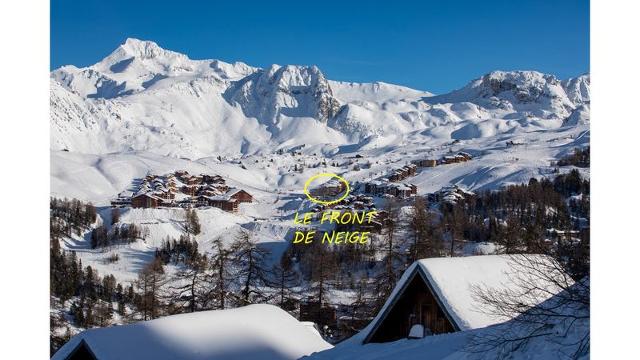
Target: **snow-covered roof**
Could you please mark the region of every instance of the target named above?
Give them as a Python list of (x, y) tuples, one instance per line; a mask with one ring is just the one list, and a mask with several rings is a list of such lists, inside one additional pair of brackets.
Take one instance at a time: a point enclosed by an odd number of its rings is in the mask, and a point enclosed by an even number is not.
[(133, 191), (125, 190), (118, 194), (118, 197), (123, 198), (128, 198), (134, 195)]
[(132, 197), (134, 198), (141, 197), (139, 196), (144, 196), (157, 200), (162, 200), (162, 199), (152, 192), (138, 192)]
[[(415, 262), (406, 270), (383, 307), (371, 324), (361, 331), (363, 339), (367, 338), (384, 316), (406, 285), (417, 275), (423, 276), (439, 301), (444, 311), (456, 327), (460, 330), (469, 330), (484, 327), (503, 322), (510, 319), (500, 319), (482, 311), (483, 305), (474, 297), (474, 288), (479, 287), (500, 290), (512, 289), (516, 286), (512, 275), (518, 271), (518, 264), (512, 260), (513, 255), (481, 255), (477, 256), (446, 258), (432, 258), (419, 260)], [(552, 259), (543, 255), (526, 255), (535, 257), (537, 260), (552, 263)], [(541, 295), (537, 304), (547, 299), (551, 294)]]
[(258, 304), (234, 309), (200, 312), (169, 316), (154, 320), (127, 325), (87, 330), (74, 337), (53, 356), (52, 360), (63, 360), (84, 340), (98, 359), (151, 359), (155, 360), (174, 359), (295, 359), (333, 347), (323, 340), (315, 330), (300, 322), (284, 311), (273, 305)]
[(244, 190), (236, 188), (231, 188), (233, 189), (230, 189), (224, 194), (226, 197), (230, 197)]
[[(384, 360), (413, 359), (446, 360), (461, 359), (497, 359), (505, 357), (505, 348), (500, 346), (472, 346), (479, 339), (488, 339), (506, 335), (529, 337), (525, 346), (513, 347), (508, 354), (510, 359), (528, 359), (545, 360), (562, 358), (562, 354), (582, 354), (578, 359), (585, 360), (589, 359), (589, 347), (581, 349), (581, 339), (588, 339), (590, 328), (590, 320), (588, 314), (588, 307), (578, 307), (576, 303), (566, 303), (566, 293), (561, 292), (540, 304), (541, 307), (553, 308), (553, 312), (577, 317), (575, 322), (568, 321), (564, 318), (547, 319), (548, 327), (546, 333), (536, 337), (530, 337), (532, 324), (522, 323), (515, 320), (485, 328), (469, 331), (427, 336), (421, 339), (403, 339), (391, 343), (362, 345), (359, 334), (338, 344), (332, 349), (310, 355), (309, 360), (367, 360), (371, 359)], [(584, 279), (571, 286), (572, 291), (588, 291), (588, 279)]]

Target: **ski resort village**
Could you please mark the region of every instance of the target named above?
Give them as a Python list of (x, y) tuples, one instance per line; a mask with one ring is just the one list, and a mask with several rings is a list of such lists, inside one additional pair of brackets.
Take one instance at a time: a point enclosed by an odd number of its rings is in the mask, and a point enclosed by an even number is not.
[[(51, 356), (57, 360), (100, 359), (589, 359), (590, 289), (590, 74), (566, 79), (534, 71), (492, 71), (451, 92), (438, 94), (385, 83), (353, 83), (329, 80), (317, 66), (273, 65), (262, 68), (216, 60), (195, 60), (149, 41), (128, 39), (102, 60), (88, 67), (64, 66), (51, 72), (50, 322)], [(335, 231), (364, 241), (319, 241)], [(298, 241), (296, 233), (313, 233), (316, 241)]]
[(202, 174), (197, 176), (191, 175), (186, 171), (178, 171), (162, 176), (149, 174), (142, 180), (137, 179), (135, 188), (131, 191), (126, 191), (119, 194), (117, 198), (110, 202), (115, 207), (153, 208), (162, 207), (180, 207), (187, 208), (211, 206), (232, 212), (237, 212), (239, 203), (246, 202), (252, 202), (252, 195), (241, 189), (231, 188), (225, 184), (225, 180), (221, 176)]

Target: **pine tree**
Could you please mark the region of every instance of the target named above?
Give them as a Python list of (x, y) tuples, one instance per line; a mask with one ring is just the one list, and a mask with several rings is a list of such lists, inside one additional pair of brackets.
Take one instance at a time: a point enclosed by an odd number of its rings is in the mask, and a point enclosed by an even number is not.
[(231, 260), (231, 251), (224, 246), (222, 238), (218, 237), (213, 242), (213, 254), (210, 261), (211, 270), (212, 296), (214, 301), (216, 301), (216, 307), (220, 309), (225, 309), (226, 305), (226, 300), (228, 295), (232, 277), (230, 272)]
[(195, 209), (185, 209), (185, 231), (189, 234), (194, 235), (198, 235), (201, 231), (201, 227), (197, 213)]
[(257, 242), (245, 231), (241, 230), (236, 237), (231, 246), (233, 267), (235, 271), (234, 275), (238, 282), (241, 288), (239, 302), (242, 305), (250, 304), (265, 299), (265, 294), (263, 287), (269, 282), (269, 270), (266, 264), (266, 259), (270, 252), (262, 247), (258, 246)]
[(111, 213), (111, 223), (112, 225), (118, 223), (120, 219), (120, 212), (119, 208), (112, 208)]
[(284, 253), (279, 263), (274, 265), (272, 271), (273, 277), (269, 285), (273, 287), (278, 291), (278, 297), (277, 304), (282, 308), (286, 310), (293, 310), (290, 305), (292, 297), (297, 293), (292, 289), (300, 285), (300, 279), (297, 273), (293, 268), (293, 265), (291, 260), (287, 253)]
[(175, 274), (175, 278), (181, 286), (177, 287), (172, 287), (173, 292), (172, 297), (174, 303), (178, 304), (182, 303), (181, 308), (189, 312), (194, 312), (201, 308), (205, 308), (209, 301), (211, 296), (211, 288), (209, 280), (210, 276), (207, 272), (209, 269), (208, 258), (204, 255), (197, 254), (186, 262), (185, 266)]
[(153, 261), (143, 268), (143, 270), (139, 273), (138, 278), (135, 283), (138, 290), (140, 290), (141, 296), (137, 305), (138, 309), (142, 314), (143, 320), (147, 320), (156, 318), (160, 315), (162, 306), (163, 290), (167, 283), (167, 279), (163, 267), (162, 263), (158, 258)]
[(390, 295), (398, 279), (398, 268), (402, 265), (403, 255), (398, 242), (396, 240), (395, 233), (399, 219), (399, 211), (398, 204), (393, 200), (388, 200), (384, 208), (388, 215), (384, 233), (378, 251), (383, 253), (382, 268), (375, 278), (376, 282), (376, 302), (375, 306), (378, 310)]
[(95, 319), (96, 325), (102, 327), (109, 326), (113, 317), (113, 307), (111, 301), (97, 301), (95, 308)]
[(116, 284), (117, 282), (115, 276), (111, 275), (107, 275), (102, 278), (101, 296), (102, 300), (110, 302), (114, 296), (116, 291)]
[(326, 299), (329, 295), (330, 283), (335, 277), (335, 274), (338, 267), (334, 253), (326, 246), (318, 242), (314, 242), (310, 250), (307, 255), (311, 257), (310, 265), (310, 282), (308, 290), (315, 298), (322, 307), (326, 301)]
[(455, 203), (444, 203), (442, 207), (443, 213), (443, 217), (442, 221), (448, 234), (450, 239), (449, 244), (449, 256), (453, 257), (456, 256), (456, 251), (458, 243), (458, 239), (462, 236), (463, 230), (467, 225), (468, 217), (464, 216), (464, 204), (460, 201)]
[(409, 223), (410, 229), (413, 236), (413, 243), (410, 249), (409, 256), (409, 264), (419, 259), (429, 257), (436, 255), (438, 246), (436, 246), (433, 234), (431, 215), (428, 210), (427, 205), (422, 197), (416, 197), (413, 205), (413, 209)]
[(371, 292), (371, 287), (369, 283), (367, 278), (361, 278), (358, 282), (356, 286), (356, 296), (354, 300), (351, 304), (351, 311), (352, 309), (351, 317), (354, 319), (366, 319), (372, 315), (373, 308), (373, 304), (372, 300), (370, 296)]

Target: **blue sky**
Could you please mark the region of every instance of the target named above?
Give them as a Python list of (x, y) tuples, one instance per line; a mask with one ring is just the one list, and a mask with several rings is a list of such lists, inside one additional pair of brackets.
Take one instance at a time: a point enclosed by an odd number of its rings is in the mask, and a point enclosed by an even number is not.
[(51, 68), (69, 64), (85, 66), (95, 63), (107, 55), (128, 37), (154, 41), (164, 48), (185, 53), (192, 59), (214, 58), (229, 62), (242, 61), (254, 66), (264, 67), (273, 64), (316, 64), (329, 79), (361, 82), (382, 81), (440, 93), (461, 87), (470, 80), (492, 70), (536, 70), (554, 74), (561, 78), (575, 76), (589, 71), (589, 4), (587, 0), (455, 1), (301, 1), (156, 1), (87, 0), (81, 1), (51, 0)]

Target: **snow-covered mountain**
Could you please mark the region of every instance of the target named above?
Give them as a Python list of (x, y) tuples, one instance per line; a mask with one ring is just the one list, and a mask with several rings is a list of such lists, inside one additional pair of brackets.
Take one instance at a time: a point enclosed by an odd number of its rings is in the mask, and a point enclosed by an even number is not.
[(304, 117), (310, 117), (325, 123), (336, 115), (340, 107), (338, 100), (333, 96), (331, 88), (321, 71), (315, 66), (284, 66), (272, 65), (269, 69), (259, 71), (233, 84), (225, 93), (225, 98), (232, 104), (238, 104), (247, 116), (262, 119), (268, 122), (277, 123), (280, 116), (299, 118)]
[(515, 71), (511, 72), (495, 71), (471, 82), (463, 88), (441, 96), (436, 96), (427, 100), (431, 103), (451, 103), (470, 102), (491, 110), (503, 111), (511, 113), (516, 112), (528, 113), (528, 115), (546, 119), (562, 118), (567, 116), (578, 106), (589, 102), (589, 75), (584, 75), (561, 82), (555, 76), (532, 71)]
[(531, 71), (492, 72), (449, 94), (434, 96), (430, 93), (384, 83), (359, 84), (330, 81), (316, 66), (274, 65), (262, 70), (239, 62), (231, 64), (216, 60), (192, 60), (183, 54), (163, 49), (153, 42), (129, 39), (101, 61), (84, 69), (66, 65), (51, 72), (51, 149), (91, 154), (136, 151), (148, 151), (159, 155), (194, 159), (219, 154), (245, 155), (301, 145), (354, 145), (353, 149), (382, 146), (419, 133), (426, 139), (451, 140), (492, 136), (501, 133), (525, 132), (589, 123), (589, 74), (561, 81), (552, 76)]

